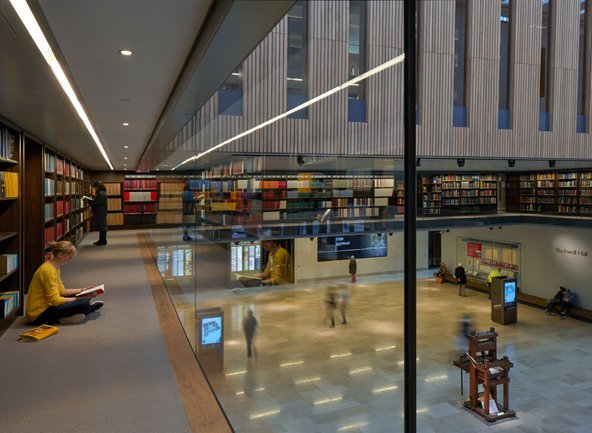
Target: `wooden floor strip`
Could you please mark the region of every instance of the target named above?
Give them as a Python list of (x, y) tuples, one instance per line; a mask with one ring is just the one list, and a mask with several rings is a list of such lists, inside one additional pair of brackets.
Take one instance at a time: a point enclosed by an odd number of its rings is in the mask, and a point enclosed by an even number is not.
[(188, 342), (160, 274), (150, 253), (148, 241), (143, 234), (138, 234), (138, 239), (163, 334), (182, 400), (190, 427), (194, 433), (224, 433), (233, 432), (200, 367)]

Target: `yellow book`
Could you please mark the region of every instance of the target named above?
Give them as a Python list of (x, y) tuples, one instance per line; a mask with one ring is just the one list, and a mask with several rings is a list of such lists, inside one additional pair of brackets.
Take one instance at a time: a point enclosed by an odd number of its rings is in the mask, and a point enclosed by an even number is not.
[(48, 337), (58, 332), (59, 328), (49, 325), (45, 325), (45, 324), (38, 327), (32, 329), (24, 333), (20, 334), (19, 340), (22, 341), (34, 342), (39, 341)]

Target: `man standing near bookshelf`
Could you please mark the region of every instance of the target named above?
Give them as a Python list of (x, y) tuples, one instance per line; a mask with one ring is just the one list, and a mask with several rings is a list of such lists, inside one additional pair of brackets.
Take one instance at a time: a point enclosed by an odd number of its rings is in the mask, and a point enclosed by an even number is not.
[(95, 181), (92, 186), (94, 190), (94, 196), (90, 201), (90, 205), (92, 210), (91, 227), (91, 231), (99, 231), (99, 240), (93, 243), (94, 245), (99, 246), (107, 245), (106, 232), (107, 234), (107, 197), (106, 188), (102, 181)]

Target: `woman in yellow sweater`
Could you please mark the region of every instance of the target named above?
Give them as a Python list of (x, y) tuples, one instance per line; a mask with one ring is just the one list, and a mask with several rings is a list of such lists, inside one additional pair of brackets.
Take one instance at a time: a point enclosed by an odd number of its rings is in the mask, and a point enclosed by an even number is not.
[(96, 295), (75, 296), (87, 288), (73, 289), (65, 289), (60, 277), (60, 267), (70, 261), (76, 254), (76, 249), (73, 244), (67, 241), (50, 242), (52, 258), (41, 265), (34, 274), (30, 284), (26, 304), (26, 318), (31, 324), (35, 325), (59, 323), (64, 324), (74, 324), (81, 323), (89, 313), (96, 311), (103, 306), (103, 301), (89, 302)]

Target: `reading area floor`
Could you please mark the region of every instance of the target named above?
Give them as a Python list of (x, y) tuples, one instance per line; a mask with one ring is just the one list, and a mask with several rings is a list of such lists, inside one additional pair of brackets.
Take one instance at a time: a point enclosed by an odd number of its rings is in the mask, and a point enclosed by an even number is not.
[[(403, 394), (403, 311), (402, 280), (400, 275), (360, 276), (355, 286), (346, 280), (305, 282), (286, 288), (252, 291), (213, 290), (195, 295), (192, 277), (177, 278), (173, 298), (190, 341), (194, 341), (194, 308), (222, 307), (225, 315), (224, 358), (221, 371), (209, 373), (208, 378), (235, 432), (403, 432), (402, 404)], [(109, 233), (109, 246), (102, 248), (92, 246), (92, 234), (83, 243), (76, 258), (62, 269), (62, 280), (71, 288), (105, 282), (104, 308), (82, 325), (62, 326), (59, 333), (39, 343), (17, 343), (18, 334), (29, 327), (19, 319), (0, 339), (0, 432), (182, 432), (191, 430), (175, 375), (162, 333), (135, 231), (117, 231)], [(436, 285), (426, 272), (418, 281), (417, 357), (418, 431), (428, 433), (487, 432), (520, 432), (588, 433), (592, 424), (592, 324), (543, 314), (542, 310), (520, 304), (517, 324), (502, 326), (490, 321), (490, 305), (486, 295), (468, 290), (467, 297), (458, 297), (454, 285)], [(467, 313), (473, 316), (473, 327), (480, 332), (494, 326), (499, 333), (498, 354), (508, 356), (515, 366), (510, 371), (510, 407), (518, 416), (490, 424), (462, 407), (468, 396), (468, 376), (464, 374), (464, 395), (460, 395), (460, 371), (449, 364), (457, 348), (456, 337), (460, 315)], [(324, 295), (329, 284), (343, 284), (350, 292), (346, 324), (341, 324), (338, 309), (334, 329), (325, 318)], [(241, 323), (246, 310), (252, 307), (260, 324), (255, 340), (256, 358), (247, 358)], [(200, 254), (218, 254), (218, 246), (190, 244), (178, 248), (191, 248), (199, 262)], [(159, 244), (179, 234), (172, 231), (153, 236)]]

